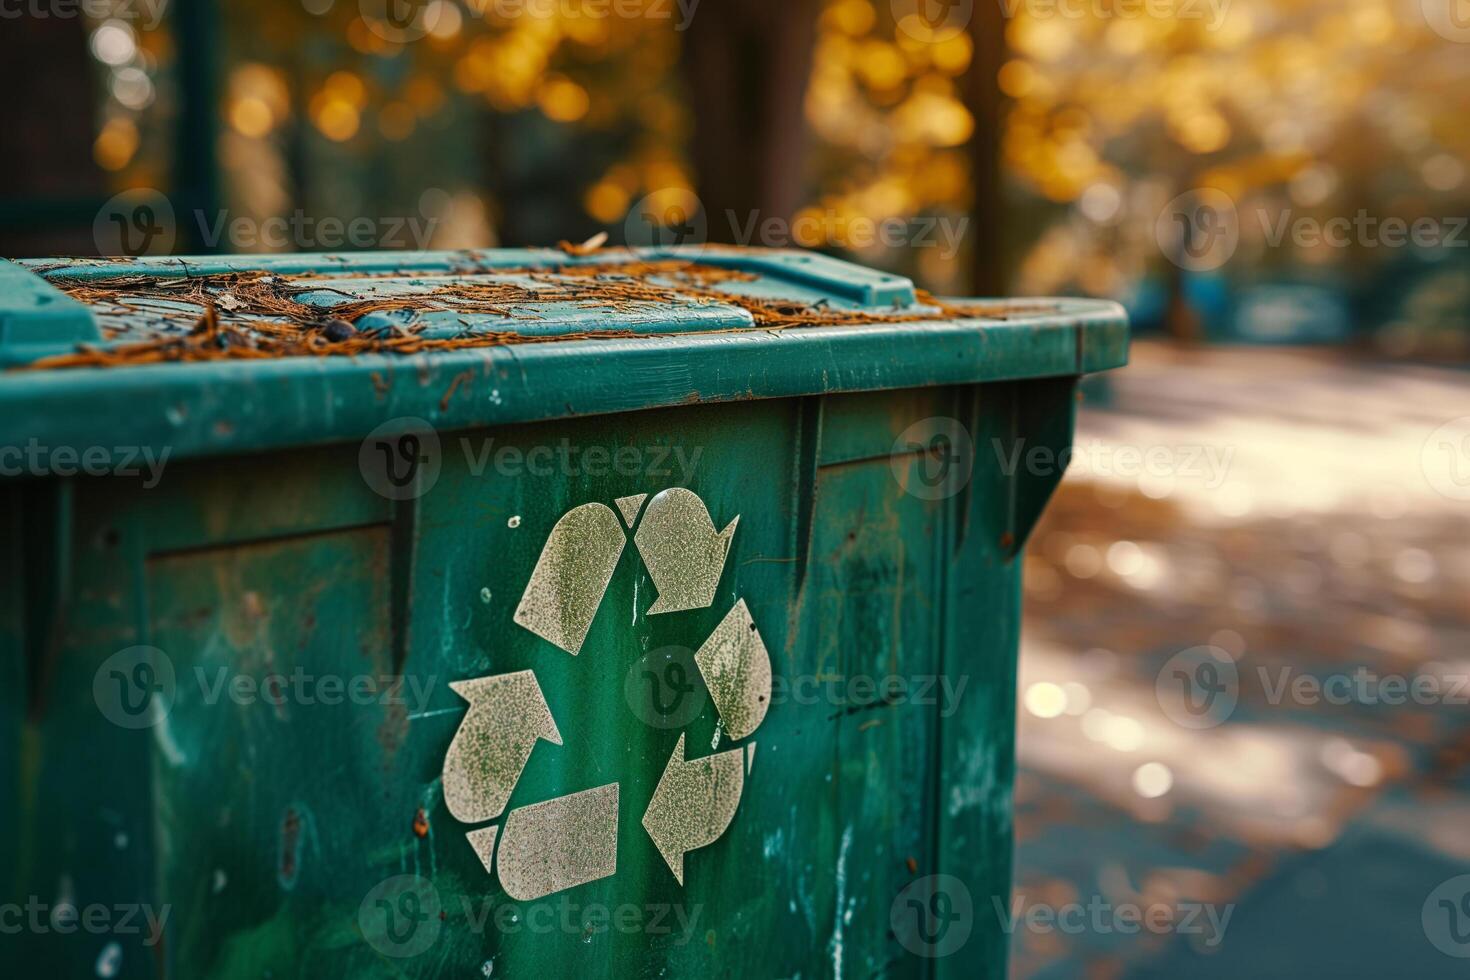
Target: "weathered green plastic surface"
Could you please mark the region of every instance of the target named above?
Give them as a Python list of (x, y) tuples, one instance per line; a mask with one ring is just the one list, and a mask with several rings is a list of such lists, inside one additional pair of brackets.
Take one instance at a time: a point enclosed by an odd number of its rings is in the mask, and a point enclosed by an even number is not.
[[(1016, 320), (575, 341), (429, 355), (0, 374), (0, 446), (134, 446), (173, 451), (160, 479), (33, 476), (0, 481), (0, 632), (4, 669), (0, 765), (11, 820), (0, 851), (7, 902), (167, 908), (162, 934), (27, 929), (0, 939), (16, 975), (152, 977), (1003, 977), (1007, 940), (992, 899), (1008, 907), (1020, 549), (1059, 474), (1004, 471), (1016, 449), (1069, 445), (1077, 374), (1122, 363), (1127, 328), (1115, 306), (1077, 303)], [(513, 901), (480, 862), (445, 803), (440, 771), (466, 707), (449, 682), (532, 669), (563, 739), (537, 742), (507, 810), (618, 781), (617, 873), (533, 901)], [(513, 620), (548, 531), (570, 508), (681, 486), (696, 492), (719, 529), (740, 517), (711, 607), (649, 616), (658, 592), (630, 534), (584, 644), (574, 658)], [(695, 650), (739, 599), (749, 607), (782, 690), (754, 735), (731, 741), (710, 702), (685, 726), (665, 729), (641, 721), (627, 679), (642, 654), (673, 645)], [(735, 818), (713, 844), (686, 853), (681, 885), (639, 822), (682, 732), (690, 760), (754, 743)], [(359, 466), (361, 439), (385, 420), (411, 414), (435, 424), (439, 475), (422, 495), (395, 502), (373, 491)], [(109, 723), (93, 690), (104, 660), (136, 644), (163, 650), (177, 675), (171, 710), (159, 724), (134, 730)], [(293, 676), (388, 677), (407, 704), (212, 701), (219, 678)], [(911, 424), (936, 417), (960, 421), (976, 444), (973, 475), (956, 494), (927, 499), (923, 452), (893, 452)], [(972, 900), (966, 940), (943, 951), (950, 906), (918, 911), (930, 945), (894, 933), (905, 887), (937, 873), (959, 879)], [(889, 307), (904, 284), (850, 270), (849, 292), (772, 263), (765, 283)], [(540, 474), (495, 452), (576, 446), (583, 464)], [(911, 696), (877, 702), (854, 678), (906, 678)], [(637, 469), (584, 461), (636, 447)], [(385, 935), (364, 925), (381, 897), (393, 912)], [(432, 891), (394, 891), (407, 874)], [(292, 257), (303, 272), (327, 260)]]

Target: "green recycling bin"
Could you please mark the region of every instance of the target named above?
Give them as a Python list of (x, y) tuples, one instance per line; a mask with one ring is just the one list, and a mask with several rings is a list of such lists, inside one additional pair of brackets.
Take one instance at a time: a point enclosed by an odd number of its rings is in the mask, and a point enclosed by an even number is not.
[(1086, 300), (939, 301), (902, 279), (811, 253), (711, 248), (655, 250), (539, 250), (0, 262), (0, 634), (6, 647), (0, 761), (9, 821), (0, 850), (0, 950), (18, 977), (1003, 977), (1007, 958), (1015, 683), (1022, 548), (1067, 459), (1079, 376), (1125, 363), (1128, 325), (1118, 305)]

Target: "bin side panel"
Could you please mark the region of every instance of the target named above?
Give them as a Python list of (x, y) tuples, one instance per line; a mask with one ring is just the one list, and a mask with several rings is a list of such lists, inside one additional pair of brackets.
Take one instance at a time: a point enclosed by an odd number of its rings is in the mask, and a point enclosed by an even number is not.
[[(929, 866), (934, 810), (933, 755), (938, 725), (931, 699), (937, 680), (942, 625), (935, 599), (941, 595), (947, 544), (947, 513), (943, 502), (926, 501), (904, 493), (886, 457), (822, 467), (810, 569), (803, 598), (805, 648), (811, 651), (811, 673), (800, 672), (791, 678), (793, 691), (803, 694), (791, 707), (831, 754), (832, 800), (823, 821), (828, 826), (825, 855), (818, 855), (795, 884), (824, 898), (813, 946), (827, 956), (813, 968), (836, 976), (919, 975), (922, 966), (894, 942), (890, 921), (893, 899), (909, 880)], [(828, 406), (838, 427), (841, 407)]]
[[(989, 385), (681, 408), (438, 433), (433, 480), (421, 495), (391, 502), (368, 488), (356, 445), (177, 464), (147, 489), (139, 481), (88, 481), (76, 505), (75, 582), (20, 779), (32, 834), (16, 852), (43, 855), (20, 879), (49, 895), (66, 879), (79, 894), (171, 908), (161, 944), (125, 948), (121, 976), (364, 976), (581, 975), (930, 976), (937, 962), (894, 934), (895, 904), (913, 882), (941, 872), (961, 877), (974, 895), (973, 936), (939, 968), (990, 976), (1003, 965), (1004, 941), (986, 898), (1008, 891), (1010, 762), (1018, 565), (1002, 557), (1001, 533), (1015, 523), (1013, 488), (981, 452), (971, 480), (948, 495), (916, 493), (921, 454), (890, 452), (916, 421), (960, 419), (979, 436), (1015, 435), (1016, 385)], [(448, 812), (440, 773), (467, 706), (449, 682), (533, 670), (561, 741), (537, 740), (501, 816), (464, 824)], [(467, 834), (508, 826), (505, 813), (616, 783), (616, 873), (531, 901), (510, 898)], [(576, 656), (519, 625), (515, 614), (553, 527), (570, 509), (595, 501), (629, 528)], [(738, 519), (708, 607), (655, 615), (660, 578), (635, 536), (656, 494), (680, 486), (697, 492), (717, 534)], [(711, 842), (684, 854), (682, 884), (642, 823), (681, 737), (686, 760), (743, 752), (744, 784), (731, 824)], [(768, 715), (751, 736), (731, 741), (709, 694), (657, 660), (696, 651), (741, 601), (759, 632), (776, 675)], [(156, 646), (173, 664), (176, 688), (166, 720), (138, 730), (121, 730), (100, 713), (92, 683), (106, 658), (138, 642)], [(73, 943), (34, 962), (90, 971), (100, 950)], [(77, 757), (97, 759), (101, 773), (79, 778)], [(402, 882), (428, 885), (406, 901)]]
[(161, 928), (150, 928), (167, 914), (155, 877), (153, 769), (154, 732), (111, 724), (100, 710), (142, 705), (116, 694), (135, 675), (107, 659), (141, 642), (135, 597), (142, 570), (115, 522), (127, 516), (111, 505), (128, 497), (102, 481), (29, 480), (15, 487), (19, 574), (6, 582), (19, 639), (4, 652), (21, 678), (14, 692), (16, 744), (4, 746), (17, 777), (12, 818), (3, 846), (15, 876), (6, 878), (8, 900), (26, 909), (26, 923), (20, 934), (6, 937), (18, 946), (18, 955), (6, 957), (25, 975), (92, 975), (105, 951), (118, 978), (155, 977), (162, 971)]
[(1011, 905), (1012, 821), (1016, 664), (1020, 622), (1021, 568), (1016, 542), (1024, 537), (1030, 508), (1017, 503), (1023, 489), (1019, 470), (1002, 462), (1031, 444), (1016, 420), (1032, 383), (1017, 382), (971, 388), (972, 402), (967, 412), (979, 457), (967, 494), (957, 502), (962, 530), (946, 584), (946, 631), (944, 675), (967, 683), (957, 710), (943, 717), (936, 759), (940, 786), (935, 844), (938, 888), (945, 905), (968, 909), (968, 923), (944, 923), (934, 916), (930, 923), (938, 951), (946, 948), (947, 929), (971, 924), (963, 955), (934, 957), (934, 977), (970, 978), (979, 964), (988, 976), (1004, 976), (1010, 935), (1005, 926)]
[[(151, 644), (174, 653), (178, 690), (166, 723), (167, 743), (156, 761), (161, 885), (180, 910), (170, 950), (178, 975), (220, 975), (228, 964), (253, 961), (264, 949), (296, 947), (322, 898), (331, 892), (328, 869), (350, 870), (382, 832), (385, 815), (407, 811), (416, 794), (397, 768), (395, 732), (403, 727), (406, 708), (398, 702), (389, 630), (389, 529), (379, 526), (158, 555), (148, 562)], [(323, 681), (332, 677), (361, 678), (356, 690)]]

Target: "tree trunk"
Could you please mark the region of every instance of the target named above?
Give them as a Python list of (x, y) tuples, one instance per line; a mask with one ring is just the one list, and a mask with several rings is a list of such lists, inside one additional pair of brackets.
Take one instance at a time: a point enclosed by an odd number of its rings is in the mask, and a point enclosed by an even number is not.
[(92, 144), (96, 134), (96, 108), (100, 87), (99, 76), (88, 50), (86, 24), (80, 17), (34, 17), (23, 21), (5, 20), (0, 30), (0, 87), (6, 101), (3, 135), (6, 151), (0, 154), (0, 254), (15, 256), (55, 254), (96, 254), (92, 231), (94, 216), (107, 195), (105, 175), (94, 161)]
[(754, 214), (758, 221), (771, 217), (789, 219), (802, 202), (805, 189), (804, 162), (807, 134), (804, 122), (804, 96), (810, 71), (819, 3), (815, 0), (710, 0), (698, 7), (684, 38), (683, 69), (694, 119), (692, 153), (697, 193), (705, 209), (710, 241), (733, 242)]
[(1010, 286), (1012, 269), (1002, 232), (1007, 226), (1003, 183), (1002, 140), (1007, 104), (998, 86), (998, 74), (1006, 58), (1005, 21), (1002, 4), (989, 0), (976, 0), (969, 30), (974, 47), (968, 80), (968, 105), (974, 119), (974, 131), (971, 143), (971, 174), (973, 194), (969, 235), (972, 243), (970, 285), (972, 295), (994, 297), (1006, 295)]

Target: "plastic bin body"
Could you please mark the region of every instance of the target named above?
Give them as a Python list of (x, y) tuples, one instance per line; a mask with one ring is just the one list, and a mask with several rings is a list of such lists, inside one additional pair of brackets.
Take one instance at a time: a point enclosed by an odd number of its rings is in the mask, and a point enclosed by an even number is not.
[[(11, 814), (0, 855), (8, 902), (40, 907), (39, 919), (0, 940), (24, 975), (133, 977), (1003, 976), (1009, 903), (1015, 680), (1022, 546), (1061, 471), (1044, 463), (1070, 445), (1078, 376), (1124, 362), (1127, 324), (1114, 304), (1055, 300), (984, 318), (762, 329), (740, 323), (742, 308), (515, 310), (549, 342), (350, 357), (297, 357), (8, 371), (0, 375), (0, 497), (0, 635), (5, 645), (0, 767)], [(82, 264), (0, 274), (0, 348), (13, 366), (86, 340), (107, 317), (66, 294), (87, 277), (209, 275), (234, 267), (299, 277), (330, 268), (350, 296), (403, 268), (428, 281), (578, 261), (548, 251)], [(704, 254), (755, 274), (741, 290), (886, 314), (920, 307), (907, 283), (830, 260), (782, 253)], [(496, 701), (450, 683), (531, 674), (555, 729), (525, 687)], [(469, 715), (500, 712), (488, 762)], [(760, 653), (726, 630), (728, 619), (758, 635), (772, 681), (759, 682)], [(458, 737), (467, 739), (468, 784), (447, 774)], [(496, 779), (514, 786), (493, 818), (482, 793)], [(700, 656), (714, 645), (726, 655), (724, 672)]]

